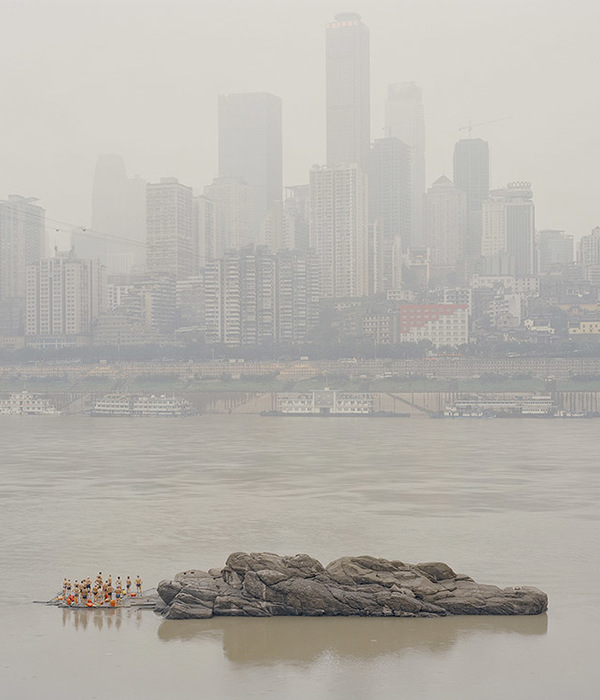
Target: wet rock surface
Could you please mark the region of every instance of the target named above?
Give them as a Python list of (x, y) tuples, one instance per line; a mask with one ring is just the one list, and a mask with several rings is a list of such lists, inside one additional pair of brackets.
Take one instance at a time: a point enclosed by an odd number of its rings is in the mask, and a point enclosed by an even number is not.
[(169, 619), (197, 619), (215, 616), (240, 616), (265, 617), (279, 615), (302, 616), (359, 616), (436, 617), (450, 615), (533, 615), (546, 612), (548, 603), (547, 595), (535, 587), (502, 588), (477, 583), (468, 576), (457, 574), (446, 564), (439, 562), (409, 564), (366, 556), (342, 557), (325, 566), (309, 555), (282, 556), (270, 553), (249, 553), (237, 552), (230, 555), (223, 569), (191, 570), (177, 574), (174, 579), (161, 581), (158, 586), (159, 602), (155, 610)]

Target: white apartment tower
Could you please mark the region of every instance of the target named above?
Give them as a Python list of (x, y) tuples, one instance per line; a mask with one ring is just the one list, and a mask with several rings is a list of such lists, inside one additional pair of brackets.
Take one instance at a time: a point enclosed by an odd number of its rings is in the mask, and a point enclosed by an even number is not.
[(335, 16), (335, 20), (326, 25), (326, 129), (327, 163), (331, 168), (341, 164), (357, 163), (366, 171), (368, 167), (370, 140), (370, 75), (369, 30), (361, 20), (360, 15), (353, 13), (343, 13)]
[(156, 277), (168, 275), (176, 279), (180, 279), (194, 275), (196, 266), (194, 258), (194, 209), (192, 188), (182, 184), (175, 178), (162, 178), (159, 183), (147, 183), (147, 268), (150, 275)]
[(295, 342), (305, 340), (307, 335), (318, 323), (320, 290), (319, 283), (319, 266), (312, 251), (281, 251), (274, 255), (265, 246), (249, 247), (240, 251), (229, 251), (220, 259), (209, 262), (206, 267), (204, 288), (205, 300), (206, 342), (211, 343), (222, 343), (228, 345), (258, 345), (275, 342)]
[(487, 258), (506, 252), (507, 243), (506, 216), (506, 190), (502, 189), (491, 190), (488, 199), (482, 202), (482, 226), (481, 255)]
[(582, 236), (579, 242), (578, 251), (578, 262), (581, 266), (583, 270), (584, 279), (593, 283), (600, 278), (600, 227), (596, 226), (589, 235)]
[(369, 292), (369, 246), (367, 177), (358, 164), (333, 166), (314, 166), (310, 172), (309, 191), (310, 208), (309, 219), (310, 246), (315, 249), (321, 265), (322, 296), (331, 298), (367, 296)]
[(600, 265), (600, 227), (595, 227), (589, 235), (582, 236), (579, 242), (578, 259), (578, 263), (581, 265)]
[(97, 260), (76, 259), (72, 250), (67, 253), (61, 253), (52, 258), (43, 259), (27, 267), (26, 319), (25, 332), (29, 337), (41, 336), (61, 338), (76, 336), (90, 336), (95, 322), (100, 314), (107, 310), (108, 300), (106, 277), (106, 268)]

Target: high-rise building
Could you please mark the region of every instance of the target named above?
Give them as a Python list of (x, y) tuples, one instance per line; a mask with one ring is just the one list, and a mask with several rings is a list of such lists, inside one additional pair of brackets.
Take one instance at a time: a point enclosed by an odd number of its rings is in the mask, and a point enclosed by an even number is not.
[(206, 337), (207, 343), (223, 343), (229, 345), (258, 345), (275, 342), (294, 342), (304, 340), (309, 332), (317, 325), (319, 316), (319, 267), (314, 254), (309, 251), (281, 251), (274, 255), (265, 246), (249, 247), (238, 251), (228, 251), (222, 258), (208, 263), (205, 272), (204, 298), (205, 302)]
[(196, 272), (203, 268), (207, 261), (215, 259), (219, 254), (217, 242), (216, 219), (216, 206), (214, 201), (203, 195), (194, 196), (194, 254), (197, 260)]
[(215, 229), (214, 244), (215, 257), (220, 257), (228, 250), (236, 250), (251, 244), (253, 239), (252, 218), (252, 189), (241, 177), (222, 177), (214, 179), (212, 184), (204, 187), (204, 195), (215, 203), (214, 218)]
[[(177, 288), (180, 284), (189, 289), (197, 279), (188, 277), (180, 282), (170, 275), (160, 276), (141, 275), (130, 279), (128, 284), (108, 283), (109, 299), (109, 312), (101, 315), (94, 330), (94, 342), (99, 345), (126, 344), (145, 344), (151, 342), (160, 342), (170, 337), (177, 326)], [(182, 324), (188, 320), (181, 318)]]
[(58, 253), (52, 258), (45, 258), (27, 266), (26, 314), (25, 334), (29, 336), (32, 343), (46, 347), (59, 347), (72, 344), (75, 337), (91, 336), (94, 323), (102, 312), (106, 311), (108, 300), (106, 278), (106, 269), (98, 259), (92, 260), (77, 259), (72, 250), (64, 253)]
[(506, 189), (496, 189), (489, 192), (489, 198), (482, 202), (482, 229), (481, 252), (482, 256), (487, 259), (505, 253), (507, 249), (506, 230)]
[(539, 273), (548, 273), (554, 271), (559, 271), (565, 266), (574, 263), (574, 244), (573, 237), (560, 230), (540, 230), (537, 235), (537, 245), (538, 269)]
[(384, 264), (385, 260), (384, 243), (384, 239), (382, 233), (382, 227), (377, 220), (368, 226), (368, 296), (382, 292), (386, 289), (384, 277)]
[(431, 252), (431, 258), (432, 276), (437, 277), (444, 277), (455, 272), (458, 264), (463, 256), (463, 245), (467, 214), (467, 199), (464, 191), (455, 186), (446, 176), (441, 176), (428, 191), (425, 197), (425, 237)]
[(128, 179), (123, 157), (114, 153), (99, 156), (94, 173), (92, 196), (92, 210), (91, 229), (77, 229), (72, 233), (71, 242), (80, 257), (86, 259), (99, 259), (113, 273), (127, 273), (133, 268), (142, 269), (145, 263), (146, 225), (146, 181), (137, 176)]
[(10, 195), (7, 200), (0, 201), (0, 300), (12, 298), (25, 298), (26, 288), (26, 267), (45, 256), (45, 213), (43, 208), (36, 204), (38, 200), (33, 197), (28, 198), (17, 195)]
[(359, 165), (355, 163), (350, 165), (340, 165), (336, 167), (314, 166), (310, 172), (310, 217), (309, 222), (310, 244), (315, 250), (320, 261), (322, 291), (323, 297), (355, 297), (369, 295), (369, 249), (367, 176)]
[(489, 198), (482, 203), (482, 227), (481, 252), (484, 257), (486, 275), (506, 275), (522, 277), (533, 274), (536, 270), (535, 247), (535, 226), (534, 207), (532, 199), (531, 184), (527, 182), (511, 182), (504, 188), (491, 191)]
[(370, 73), (369, 30), (361, 20), (360, 15), (353, 13), (336, 14), (334, 21), (326, 25), (326, 130), (327, 166), (334, 167), (341, 164), (357, 163), (366, 171), (368, 167), (370, 140)]
[(194, 258), (194, 212), (192, 188), (182, 184), (175, 178), (162, 178), (159, 183), (147, 183), (147, 269), (149, 274), (155, 277), (168, 276), (178, 279), (193, 276), (196, 270), (196, 262)]
[(578, 253), (578, 263), (581, 265), (600, 265), (600, 227), (595, 227), (589, 235), (585, 235), (580, 238)]
[[(406, 253), (404, 262), (406, 275), (406, 284), (409, 289), (423, 291), (429, 286), (431, 271), (431, 252), (429, 247), (425, 246), (410, 247)], [(395, 298), (396, 294), (388, 292), (388, 296)]]
[(177, 323), (178, 327), (189, 327), (204, 328), (205, 324), (204, 303), (204, 274), (194, 277), (189, 277), (176, 283)]
[(411, 225), (411, 159), (410, 148), (394, 136), (375, 140), (371, 147), (369, 175), (369, 221), (379, 221), (384, 237), (399, 236), (408, 243), (410, 239)]
[(403, 243), (404, 247), (423, 245), (423, 200), (426, 190), (425, 147), (425, 129), (424, 110), (421, 88), (413, 82), (389, 85), (385, 109), (385, 136), (397, 138), (410, 148), (410, 184), (411, 214), (410, 218), (411, 234), (409, 239), (405, 238)]
[(577, 261), (582, 268), (584, 279), (596, 285), (600, 279), (600, 227), (595, 227), (589, 235), (582, 236), (579, 242)]
[(373, 262), (370, 266), (375, 270), (381, 270), (381, 284), (372, 284), (372, 291), (386, 291), (394, 288), (394, 278), (398, 281), (393, 271), (394, 252), (404, 240), (406, 246), (411, 239), (411, 150), (405, 143), (394, 137), (375, 140), (371, 147), (369, 174), (369, 218), (371, 226), (377, 225), (377, 232), (381, 238), (379, 249), (381, 260), (380, 264)]
[(256, 243), (262, 219), (274, 203), (282, 200), (282, 99), (269, 93), (244, 93), (219, 96), (218, 119), (218, 139), (219, 173), (220, 177), (240, 177), (250, 186), (252, 194), (252, 241)]
[(293, 223), (293, 243), (292, 248), (302, 250), (308, 249), (309, 245), (309, 187), (307, 183), (303, 185), (289, 186), (285, 187), (287, 195), (284, 201), (284, 209), (290, 216)]
[(140, 272), (145, 269), (146, 259), (146, 241), (147, 234), (146, 211), (147, 182), (137, 174), (132, 177), (128, 178), (126, 188), (126, 233), (122, 248), (128, 257), (128, 267), (127, 272)]
[(284, 207), (283, 203), (279, 201), (274, 203), (264, 217), (261, 223), (261, 228), (259, 240), (260, 243), (267, 246), (273, 253), (283, 249), (292, 249), (294, 246), (295, 233), (294, 226), (294, 219), (291, 212)]
[(318, 259), (313, 251), (291, 250), (281, 250), (276, 257), (276, 331), (277, 341), (283, 343), (291, 343), (305, 340), (308, 335), (317, 325), (319, 321), (319, 300), (321, 295), (320, 282), (320, 268)]
[(467, 225), (465, 233), (464, 251), (466, 257), (481, 257), (482, 219), (482, 203), (489, 197), (489, 146), (487, 142), (481, 139), (469, 139), (460, 139), (456, 144), (454, 149), (453, 170), (454, 184), (466, 193), (467, 199)]
[(535, 246), (535, 212), (530, 182), (512, 182), (507, 184), (506, 193), (506, 220), (507, 242), (507, 253), (514, 262), (514, 275), (522, 277), (536, 273)]

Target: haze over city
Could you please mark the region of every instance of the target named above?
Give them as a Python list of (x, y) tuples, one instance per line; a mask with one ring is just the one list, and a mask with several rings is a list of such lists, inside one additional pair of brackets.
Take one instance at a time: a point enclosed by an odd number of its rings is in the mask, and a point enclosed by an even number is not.
[(187, 700), (199, 693), (212, 700), (409, 698), (413, 700), (596, 700), (599, 682), (597, 651), (600, 454), (600, 100), (597, 75), (600, 4), (582, 0), (0, 0), (0, 585), (2, 698)]
[(0, 131), (1, 135), (0, 198), (14, 193), (38, 197), (49, 219), (89, 226), (93, 170), (99, 154), (118, 153), (124, 157), (129, 176), (138, 173), (149, 182), (172, 175), (199, 191), (217, 175), (217, 100), (218, 94), (267, 91), (283, 98), (284, 185), (306, 183), (311, 164), (325, 162), (325, 25), (338, 12), (359, 11), (371, 35), (371, 138), (383, 137), (384, 103), (388, 83), (415, 81), (423, 90), (426, 125), (427, 186), (443, 174), (452, 177), (452, 151), (455, 141), (467, 134), (458, 128), (490, 121), (472, 132), (490, 143), (492, 188), (516, 180), (531, 181), (536, 205), (536, 227), (564, 230), (578, 238), (600, 223), (597, 201), (600, 101), (595, 85), (596, 47), (600, 10), (593, 1), (545, 3), (537, 0), (493, 2), (334, 2), (170, 2), (5, 1), (0, 11), (3, 37), (0, 48), (4, 70), (0, 95)]

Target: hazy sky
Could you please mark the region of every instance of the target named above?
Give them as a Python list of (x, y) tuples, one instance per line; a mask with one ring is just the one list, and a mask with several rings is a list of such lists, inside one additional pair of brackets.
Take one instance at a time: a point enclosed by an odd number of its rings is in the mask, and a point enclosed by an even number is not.
[(282, 96), (284, 109), (284, 183), (306, 183), (310, 165), (324, 162), (324, 73), (325, 25), (339, 11), (357, 11), (371, 30), (372, 139), (381, 136), (387, 83), (415, 81), (423, 87), (426, 115), (428, 185), (442, 173), (452, 177), (452, 149), (463, 125), (511, 117), (472, 131), (490, 142), (493, 186), (501, 186), (510, 180), (529, 180), (533, 183), (538, 228), (560, 228), (579, 236), (600, 223), (600, 100), (598, 84), (600, 5), (590, 0), (345, 0), (0, 0), (0, 197), (15, 193), (38, 197), (50, 218), (89, 225), (92, 175), (97, 155), (111, 152), (123, 154), (130, 175), (137, 173), (152, 181), (171, 175), (199, 190), (217, 174), (217, 97), (219, 93), (266, 91)]

